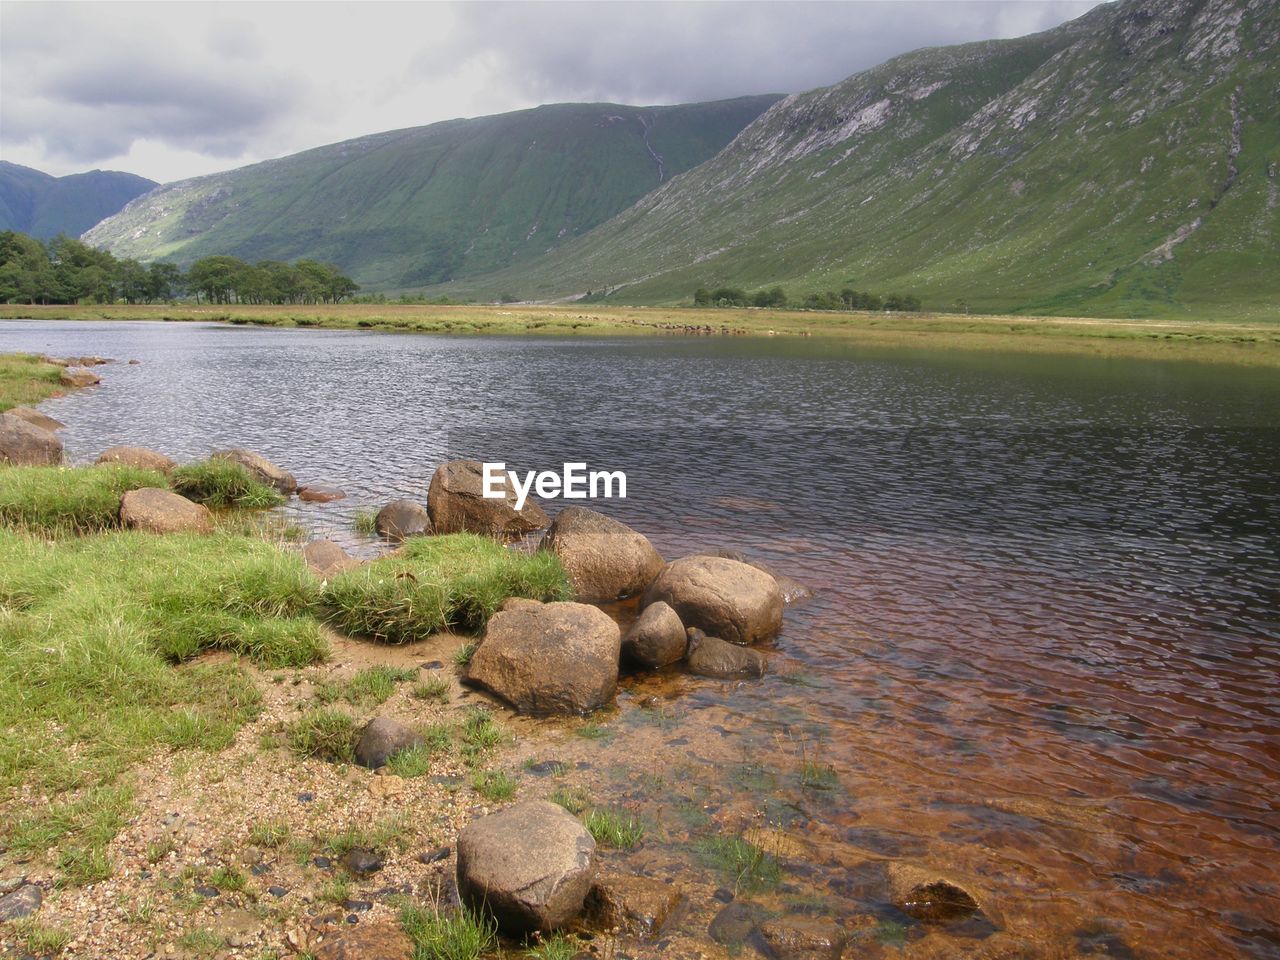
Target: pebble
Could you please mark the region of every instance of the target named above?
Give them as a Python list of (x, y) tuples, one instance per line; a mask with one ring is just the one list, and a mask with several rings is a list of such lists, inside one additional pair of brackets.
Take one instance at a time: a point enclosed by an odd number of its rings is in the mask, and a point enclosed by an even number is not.
[(421, 853), (418, 857), (419, 862), (425, 864), (429, 864), (447, 859), (450, 855), (452, 847), (444, 846), (434, 850)]
[(267, 893), (278, 899), (284, 897), (288, 892), (286, 888), (276, 885), (272, 885), (267, 888)]
[(342, 861), (343, 866), (352, 873), (359, 875), (368, 875), (381, 870), (384, 865), (384, 859), (374, 851), (365, 848), (355, 847), (350, 850), (343, 856)]
[(195, 888), (195, 893), (203, 897), (212, 899), (218, 897), (219, 893), (218, 889), (212, 886), (202, 885)]

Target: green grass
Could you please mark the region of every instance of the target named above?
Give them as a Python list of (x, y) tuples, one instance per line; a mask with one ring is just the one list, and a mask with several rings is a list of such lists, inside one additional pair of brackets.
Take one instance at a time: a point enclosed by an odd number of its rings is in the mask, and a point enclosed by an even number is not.
[(361, 670), (349, 678), (339, 681), (328, 681), (318, 686), (316, 696), (322, 702), (331, 703), (340, 699), (357, 706), (375, 706), (384, 703), (395, 691), (397, 684), (413, 680), (417, 675), (417, 670), (378, 664)]
[(531, 555), (519, 554), (488, 538), (467, 534), (410, 539), (398, 553), (337, 575), (328, 584), (325, 595), (329, 623), (344, 632), (394, 644), (422, 640), (442, 629), (481, 630), (504, 599), (514, 596), (545, 600), (567, 599), (571, 593), (563, 567), (552, 554), (540, 552)]
[(272, 487), (259, 481), (242, 465), (219, 458), (212, 458), (202, 462), (178, 467), (173, 471), (170, 480), (173, 489), (187, 498), (215, 509), (232, 507), (248, 509), (268, 508), (285, 503), (285, 497)]
[(355, 532), (368, 537), (377, 537), (376, 511), (363, 509), (356, 511), (352, 521), (352, 528)]
[(497, 944), (497, 926), (491, 918), (479, 915), (465, 909), (445, 913), (437, 909), (407, 904), (401, 909), (399, 917), (402, 928), (414, 944), (414, 960), (477, 960)]
[(454, 653), (452, 657), (453, 663), (460, 668), (464, 668), (468, 666), (473, 658), (479, 646), (477, 642), (464, 642)]
[(208, 879), (210, 885), (224, 892), (242, 892), (246, 889), (247, 881), (244, 874), (232, 867), (220, 866), (211, 872)]
[(562, 807), (575, 816), (579, 815), (591, 807), (593, 802), (590, 792), (584, 787), (574, 787), (560, 786), (549, 797), (550, 801)]
[(607, 808), (599, 807), (590, 811), (584, 820), (584, 825), (599, 845), (608, 848), (622, 850), (630, 850), (637, 846), (644, 837), (645, 828), (643, 823), (631, 815)]
[(405, 778), (414, 778), (428, 775), (432, 768), (434, 759), (439, 755), (440, 751), (429, 744), (418, 744), (397, 752), (390, 757), (387, 764), (388, 771), (397, 776)]
[(38, 921), (32, 918), (24, 918), (11, 923), (7, 932), (11, 932), (29, 955), (36, 957), (46, 957), (58, 955), (70, 941), (71, 934), (63, 928)]
[(286, 741), (291, 750), (301, 756), (321, 759), (333, 762), (353, 762), (359, 733), (359, 725), (354, 717), (342, 710), (334, 708), (317, 708), (306, 712), (286, 726), (285, 735)]
[(576, 938), (560, 933), (556, 933), (538, 943), (527, 948), (526, 955), (534, 960), (571, 960), (583, 951), (583, 943)]
[(47, 535), (83, 534), (120, 527), (119, 510), (121, 497), (126, 491), (146, 487), (166, 488), (169, 481), (161, 474), (120, 465), (103, 467), (28, 467), (0, 466), (0, 524)]
[(207, 928), (198, 928), (185, 933), (177, 939), (177, 944), (180, 948), (201, 959), (213, 957), (225, 947), (226, 941), (222, 936)]
[(701, 861), (722, 873), (739, 892), (756, 892), (776, 888), (781, 882), (781, 867), (777, 859), (756, 845), (741, 837), (707, 837), (696, 844), (695, 851)]
[(38, 356), (29, 354), (0, 354), (0, 413), (17, 406), (31, 406), (60, 392), (60, 368), (55, 365), (43, 363)]
[(517, 792), (518, 782), (506, 772), (500, 771), (487, 771), (479, 770), (472, 773), (471, 785), (474, 790), (487, 800), (494, 802), (502, 802), (512, 799)]
[(249, 838), (249, 843), (255, 846), (270, 849), (277, 849), (285, 845), (289, 839), (290, 831), (288, 823), (283, 820), (259, 821), (250, 827)]
[(411, 692), (414, 698), (429, 702), (442, 703), (448, 703), (450, 696), (450, 683), (444, 676), (434, 675), (415, 685)]

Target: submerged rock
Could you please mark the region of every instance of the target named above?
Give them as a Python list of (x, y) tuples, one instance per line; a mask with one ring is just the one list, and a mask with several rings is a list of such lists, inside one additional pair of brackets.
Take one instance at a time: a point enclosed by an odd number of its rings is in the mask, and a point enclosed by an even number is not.
[(611, 700), (617, 684), (620, 643), (619, 626), (597, 607), (569, 602), (530, 604), (500, 611), (491, 618), (483, 638), (468, 667), (468, 681), (482, 686), (501, 697), (523, 714), (587, 714)]
[(318, 484), (300, 487), (298, 491), (299, 499), (309, 502), (327, 503), (343, 499), (347, 496), (344, 491), (336, 487)]
[(643, 535), (623, 524), (595, 511), (581, 507), (569, 507), (559, 512), (538, 547), (557, 555), (564, 566), (574, 589), (574, 598), (582, 602), (601, 603), (642, 593), (662, 569), (663, 559)]
[(759, 933), (769, 955), (776, 960), (840, 960), (849, 937), (848, 933), (833, 921), (801, 917), (791, 917), (764, 921), (759, 928)]
[(414, 955), (413, 943), (397, 922), (392, 919), (378, 922), (347, 925), (335, 929), (309, 952), (316, 960), (410, 960)]
[(122, 497), (120, 511), (121, 522), (128, 528), (163, 534), (185, 532), (209, 533), (213, 528), (213, 516), (208, 508), (169, 491), (156, 488), (143, 488), (126, 492)]
[(504, 484), (505, 499), (483, 497), (483, 464), (474, 460), (456, 460), (443, 463), (434, 473), (428, 489), (428, 509), (435, 532), (442, 534), (468, 532), (507, 537), (516, 537), (546, 527), (549, 519), (539, 504), (530, 496), (519, 511), (515, 506), (517, 495), (509, 477)]
[(431, 534), (432, 524), (427, 510), (419, 503), (406, 499), (398, 499), (387, 504), (378, 511), (375, 520), (375, 527), (379, 535), (390, 540), (397, 541), (413, 536)]
[(473, 910), (491, 912), (503, 932), (516, 937), (536, 931), (549, 932), (567, 925), (580, 915), (595, 872), (595, 841), (577, 819), (553, 803), (537, 800), (518, 803), (468, 824), (457, 836), (457, 881), (460, 898)]
[(721, 909), (713, 919), (708, 928), (708, 934), (716, 943), (733, 948), (739, 947), (747, 942), (756, 926), (770, 915), (762, 906), (745, 901), (735, 900)]
[(118, 464), (145, 470), (151, 470), (167, 474), (177, 467), (176, 461), (162, 454), (144, 447), (122, 445), (108, 448), (95, 461), (97, 465), (110, 464)]
[(51, 432), (65, 428), (65, 424), (32, 408), (17, 406), (5, 411), (6, 415), (15, 417), (24, 420), (32, 425)]
[(232, 448), (213, 452), (212, 457), (238, 463), (257, 479), (287, 495), (293, 494), (297, 489), (298, 485), (294, 476), (259, 454), (243, 448)]
[(686, 629), (675, 612), (666, 602), (658, 601), (645, 608), (622, 640), (622, 656), (628, 662), (643, 669), (654, 670), (676, 663), (685, 657), (687, 646)]
[(418, 745), (423, 742), (421, 735), (405, 725), (386, 717), (376, 717), (368, 722), (362, 731), (355, 750), (355, 758), (357, 763), (370, 769), (376, 769), (384, 766), (394, 754)]
[(683, 899), (681, 890), (675, 885), (644, 877), (624, 874), (608, 874), (597, 878), (587, 897), (586, 908), (593, 923), (605, 929), (619, 930), (646, 940), (656, 936)]
[(766, 658), (757, 651), (712, 637), (695, 628), (689, 628), (688, 633), (688, 650), (686, 661), (689, 672), (701, 676), (724, 679), (759, 678), (765, 673)]
[(897, 908), (923, 924), (946, 924), (971, 917), (984, 911), (977, 897), (962, 885), (959, 879), (940, 871), (903, 862), (894, 862), (889, 865), (888, 872), (892, 901)]
[(697, 555), (676, 560), (666, 566), (645, 593), (644, 606), (660, 601), (670, 604), (686, 627), (696, 627), (715, 637), (739, 644), (752, 644), (772, 639), (781, 629), (783, 605), (781, 592), (773, 578), (748, 564), (721, 557)]
[(48, 466), (61, 464), (63, 457), (63, 443), (54, 434), (8, 412), (0, 415), (0, 462), (18, 466)]
[(61, 385), (78, 388), (100, 384), (100, 376), (81, 366), (69, 366), (62, 369), (59, 375)]

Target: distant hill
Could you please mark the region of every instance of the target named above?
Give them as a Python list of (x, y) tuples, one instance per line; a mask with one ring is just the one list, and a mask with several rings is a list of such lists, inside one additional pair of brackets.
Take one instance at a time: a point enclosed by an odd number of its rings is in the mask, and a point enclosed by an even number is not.
[(130, 201), (158, 185), (153, 181), (127, 173), (95, 170), (91, 172), (60, 177), (54, 177), (34, 169), (0, 160), (0, 230), (15, 230), (42, 239), (49, 239), (61, 233), (77, 237), (106, 217), (118, 212)]
[(478, 119), (458, 120), (364, 137), (215, 175), (168, 184), (139, 199), (86, 234), (84, 240), (120, 255), (146, 260), (164, 257), (183, 264), (210, 254), (230, 254), (249, 260), (311, 258), (336, 263), (368, 289), (411, 287), (475, 275), (535, 257), (607, 220), (668, 179), (712, 157), (780, 96), (757, 96), (719, 102), (666, 107), (632, 107), (609, 104), (560, 104)]
[(592, 233), (513, 269), (444, 288), (461, 294), (561, 298), (609, 290), (612, 301), (645, 303), (687, 299), (698, 285), (783, 286), (791, 293), (848, 286), (862, 290), (915, 292), (929, 306), (1086, 315), (1280, 315), (1280, 3), (1271, 0), (1121, 0), (1048, 32), (1023, 38), (916, 51), (827, 88), (789, 97), (759, 117), (714, 159), (666, 183)]

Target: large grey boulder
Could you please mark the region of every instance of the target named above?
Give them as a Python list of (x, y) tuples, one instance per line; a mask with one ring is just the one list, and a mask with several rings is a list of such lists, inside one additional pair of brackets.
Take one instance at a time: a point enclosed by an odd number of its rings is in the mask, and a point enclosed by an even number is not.
[(8, 409), (5, 414), (24, 420), (32, 425), (51, 432), (64, 428), (65, 424), (32, 408), (19, 406)]
[(428, 508), (433, 527), (440, 534), (470, 532), (496, 536), (515, 537), (546, 527), (549, 518), (530, 495), (520, 510), (516, 509), (517, 494), (509, 478), (503, 483), (504, 498), (484, 498), (483, 493), (483, 466), (478, 460), (456, 460), (443, 463), (435, 472), (428, 488)]
[(375, 518), (375, 528), (381, 536), (390, 540), (397, 541), (413, 536), (431, 534), (432, 524), (427, 510), (419, 503), (406, 499), (397, 499), (380, 508)]
[(0, 462), (18, 466), (46, 466), (62, 464), (63, 446), (61, 440), (52, 433), (10, 413), (0, 414)]
[(577, 601), (601, 603), (642, 593), (662, 569), (664, 561), (646, 537), (612, 518), (583, 507), (568, 507), (558, 514), (540, 543), (540, 549), (556, 554), (566, 569)]
[(670, 604), (686, 627), (696, 627), (713, 636), (738, 644), (752, 644), (772, 639), (781, 629), (783, 606), (781, 591), (773, 578), (759, 569), (739, 561), (715, 556), (695, 555), (668, 563), (645, 593), (644, 606), (660, 601)]
[(252, 451), (242, 448), (232, 448), (213, 452), (212, 457), (237, 463), (246, 468), (255, 478), (287, 495), (295, 493), (298, 485), (294, 475), (282, 469), (264, 457)]
[(620, 650), (620, 631), (615, 621), (596, 607), (572, 602), (557, 602), (545, 604), (521, 604), (494, 614), (468, 669), (468, 681), (486, 688), (511, 704), (518, 712), (536, 714), (587, 714), (610, 701), (616, 689)]
[(153, 488), (143, 488), (126, 492), (122, 497), (120, 511), (121, 522), (128, 528), (163, 534), (185, 532), (209, 533), (213, 528), (212, 512), (204, 505), (195, 503), (170, 491)]
[(167, 475), (178, 465), (172, 458), (147, 448), (135, 446), (113, 446), (104, 451), (96, 460), (97, 465), (118, 464), (146, 470), (156, 471)]
[(514, 936), (553, 931), (569, 924), (582, 912), (595, 872), (595, 841), (581, 823), (561, 807), (544, 800), (525, 801), (469, 823), (459, 834), (457, 845), (457, 884), (460, 897), (471, 909), (491, 913), (504, 933)]
[(695, 628), (689, 628), (688, 633), (688, 650), (686, 660), (689, 672), (701, 676), (724, 679), (759, 678), (765, 673), (766, 659), (758, 651), (712, 637)]
[(664, 601), (656, 601), (644, 609), (639, 617), (622, 639), (621, 648), (623, 660), (641, 669), (656, 670), (675, 663), (684, 658), (687, 647), (686, 629), (673, 609)]
[(418, 733), (397, 721), (384, 717), (376, 717), (368, 722), (362, 731), (355, 750), (355, 758), (357, 763), (370, 769), (376, 769), (385, 765), (394, 754), (421, 744), (424, 740)]

